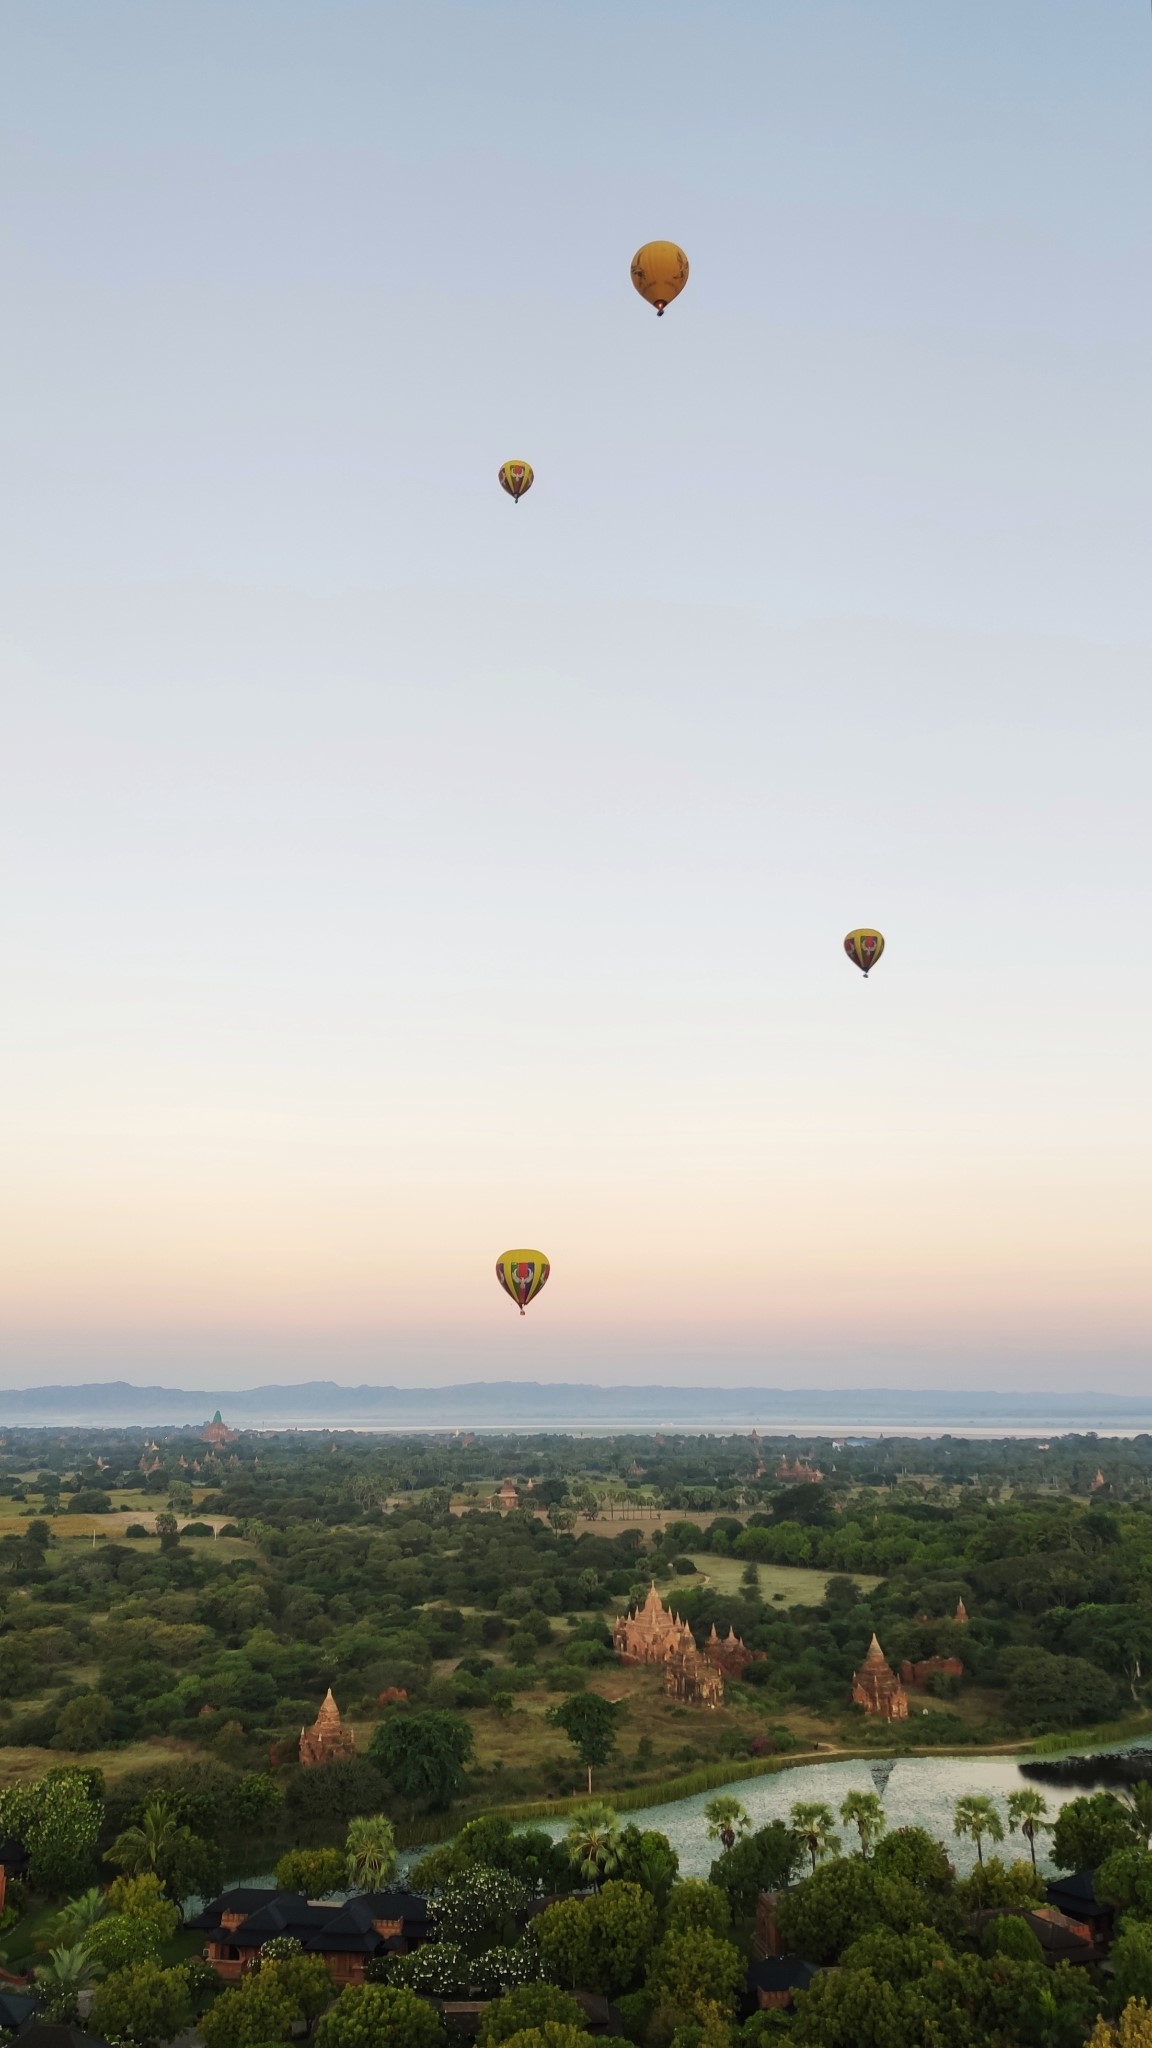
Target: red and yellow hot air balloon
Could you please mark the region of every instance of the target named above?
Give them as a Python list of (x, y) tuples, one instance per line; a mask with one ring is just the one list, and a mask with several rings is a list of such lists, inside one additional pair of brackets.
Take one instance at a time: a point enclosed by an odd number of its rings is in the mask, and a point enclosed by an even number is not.
[(667, 241), (653, 241), (640, 248), (632, 260), (631, 275), (634, 286), (644, 299), (655, 307), (658, 316), (662, 316), (667, 305), (681, 293), (688, 279), (689, 265), (685, 253), (674, 243)]
[(519, 1304), (521, 1316), (525, 1313), (526, 1305), (537, 1296), (548, 1280), (550, 1269), (549, 1260), (536, 1249), (507, 1250), (496, 1263), (496, 1274), (499, 1284)]
[(517, 502), (532, 486), (534, 479), (534, 473), (530, 464), (521, 460), (508, 460), (500, 468), (498, 474), (499, 481), (503, 489)]
[(870, 969), (875, 965), (884, 951), (885, 941), (882, 934), (875, 930), (867, 928), (860, 928), (849, 932), (844, 941), (844, 949), (850, 960), (862, 970), (866, 979)]

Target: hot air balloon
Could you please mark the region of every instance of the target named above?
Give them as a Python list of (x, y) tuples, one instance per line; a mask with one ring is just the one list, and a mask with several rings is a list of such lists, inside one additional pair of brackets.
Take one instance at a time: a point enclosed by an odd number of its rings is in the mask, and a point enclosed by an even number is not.
[(844, 949), (850, 960), (862, 970), (866, 978), (871, 967), (876, 964), (884, 950), (885, 942), (882, 934), (872, 929), (862, 928), (851, 931), (844, 939)]
[(496, 1265), (496, 1275), (500, 1285), (519, 1304), (521, 1316), (525, 1313), (526, 1305), (538, 1295), (549, 1278), (550, 1264), (546, 1257), (537, 1250), (510, 1250), (502, 1254)]
[(509, 460), (500, 467), (498, 474), (501, 487), (517, 502), (531, 487), (534, 480), (534, 473), (531, 466), (526, 462), (517, 460)]
[(653, 241), (640, 248), (632, 260), (631, 275), (634, 286), (644, 299), (655, 307), (658, 316), (662, 316), (666, 307), (683, 289), (688, 279), (689, 265), (685, 253), (674, 243), (667, 241)]

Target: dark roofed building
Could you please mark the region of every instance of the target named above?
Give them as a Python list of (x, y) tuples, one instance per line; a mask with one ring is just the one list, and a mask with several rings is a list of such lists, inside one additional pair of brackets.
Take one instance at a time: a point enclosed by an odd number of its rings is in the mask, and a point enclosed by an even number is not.
[(1045, 1887), (1047, 1904), (1058, 1913), (1085, 1927), (1098, 1947), (1106, 1947), (1111, 1938), (1113, 1927), (1113, 1909), (1100, 1901), (1096, 1897), (1093, 1872), (1085, 1869), (1051, 1880)]
[(783, 2010), (791, 2008), (796, 1991), (808, 1989), (817, 1973), (817, 1966), (795, 1956), (769, 1956), (751, 1962), (746, 1976), (748, 2015), (757, 2010), (776, 2009)]
[(72, 2024), (51, 2022), (33, 2018), (20, 2029), (17, 2038), (24, 2048), (107, 2048), (107, 2044), (97, 2037)]
[(36, 2011), (36, 1999), (31, 1995), (12, 1990), (0, 1990), (0, 2029), (14, 2032), (31, 2019)]
[(261, 1888), (236, 1888), (213, 1901), (189, 1925), (206, 1933), (204, 1955), (224, 1981), (236, 1981), (270, 1938), (287, 1934), (299, 1940), (305, 1952), (322, 1955), (338, 1987), (363, 1981), (365, 1963), (373, 1957), (389, 1953), (403, 1953), (429, 1939), (428, 1905), (423, 1896), (399, 1890), (351, 1894), (347, 1899), (309, 1901), (301, 1894)]

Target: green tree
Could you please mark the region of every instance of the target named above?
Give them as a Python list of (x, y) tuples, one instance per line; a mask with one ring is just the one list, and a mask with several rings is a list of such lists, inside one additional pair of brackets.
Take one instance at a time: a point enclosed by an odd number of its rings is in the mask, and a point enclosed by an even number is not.
[(995, 1908), (1032, 1907), (1043, 1902), (1044, 1887), (1037, 1873), (1027, 1861), (1017, 1860), (1007, 1867), (1000, 1858), (992, 1857), (986, 1864), (978, 1866), (955, 1884), (952, 1895), (954, 1904), (963, 1915)]
[(741, 1801), (732, 1795), (720, 1794), (709, 1800), (703, 1810), (709, 1839), (721, 1841), (724, 1850), (732, 1850), (737, 1839), (749, 1831), (751, 1823), (747, 1812)]
[[(914, 1886), (936, 1906), (950, 1894), (956, 1875), (943, 1845), (923, 1828), (910, 1826), (886, 1833), (876, 1845), (871, 1860), (875, 1870), (885, 1876), (900, 1879)], [(925, 1918), (931, 1917), (931, 1912), (926, 1912)]]
[(102, 1748), (109, 1742), (113, 1734), (115, 1715), (112, 1702), (99, 1693), (91, 1692), (76, 1696), (61, 1709), (52, 1740), (52, 1748), (76, 1752), (86, 1752)]
[(48, 1962), (39, 1966), (35, 1971), (36, 1994), (44, 2014), (53, 2021), (67, 2023), (75, 2020), (78, 2012), (78, 1993), (91, 1987), (97, 1974), (85, 1941), (78, 1941), (68, 1948), (62, 1945), (50, 1949)]
[(13, 1837), (22, 1843), (29, 1857), (28, 1882), (36, 1892), (55, 1897), (82, 1890), (91, 1878), (95, 1847), (104, 1812), (102, 1799), (94, 1795), (92, 1776), (81, 1769), (59, 1768), (36, 1779), (9, 1786), (0, 1796), (0, 1838)]
[(558, 1901), (531, 1922), (531, 1938), (546, 1973), (555, 1983), (612, 1996), (629, 1987), (639, 1976), (656, 1936), (657, 1914), (653, 1900), (639, 1886), (615, 1881), (591, 1897)]
[(431, 1710), (391, 1716), (376, 1725), (369, 1748), (370, 1759), (380, 1766), (401, 1796), (437, 1811), (447, 1806), (461, 1787), (467, 1766), (473, 1758), (473, 1738), (468, 1722), (447, 1711)]
[(541, 2028), (548, 2022), (584, 2029), (587, 2022), (583, 2010), (571, 1996), (552, 1984), (532, 1983), (520, 1986), (492, 2002), (481, 2016), (476, 2036), (477, 2048), (497, 2048), (511, 2037), (527, 2029)]
[(691, 2020), (703, 2022), (714, 2007), (730, 2015), (735, 2011), (736, 1999), (744, 1984), (746, 1965), (736, 1946), (706, 1926), (686, 1926), (669, 1930), (652, 1955), (645, 1984), (658, 2005), (667, 2007)]
[(257, 2048), (260, 2043), (289, 2040), (293, 2026), (303, 2017), (298, 2001), (280, 1977), (279, 1971), (262, 1969), (236, 1987), (223, 1991), (199, 2020), (199, 2031), (207, 2048)]
[(1134, 1837), (1141, 1846), (1147, 1849), (1152, 1838), (1152, 1780), (1143, 1777), (1124, 1789), (1119, 1796), (1119, 1801)]
[(160, 1943), (157, 1931), (150, 1921), (121, 1914), (108, 1914), (84, 1937), (84, 1943), (96, 1977), (107, 1976), (137, 1963), (158, 1962)]
[(108, 1976), (94, 1994), (90, 2017), (92, 2032), (106, 2040), (132, 2043), (135, 2048), (156, 2048), (190, 2026), (193, 2015), (187, 1975), (182, 1968), (162, 1968), (152, 1962), (141, 1962)]
[(538, 2028), (529, 2028), (508, 2037), (509, 2048), (591, 2048), (592, 2038), (585, 2025), (577, 2027), (550, 2020)]
[(587, 1770), (587, 1790), (591, 1797), (593, 1768), (607, 1763), (615, 1750), (617, 1738), (617, 1724), (621, 1709), (597, 1692), (574, 1693), (550, 1711), (549, 1718), (564, 1731)]
[(1043, 1795), (1031, 1788), (1025, 1788), (1008, 1794), (1007, 1805), (1009, 1832), (1015, 1832), (1018, 1828), (1028, 1842), (1033, 1868), (1036, 1864), (1036, 1836), (1050, 1825), (1047, 1820), (1048, 1805)]
[(859, 1835), (861, 1856), (867, 1861), (871, 1849), (886, 1828), (886, 1819), (880, 1798), (874, 1791), (856, 1790), (848, 1793), (840, 1805), (840, 1819), (845, 1826), (855, 1826)]
[(509, 1945), (515, 1942), (518, 1930), (516, 1917), (527, 1903), (527, 1894), (521, 1881), (509, 1872), (475, 1865), (450, 1877), (445, 1888), (431, 1904), (439, 1940), (462, 1945), (473, 1952), (498, 1944)]
[(1094, 1875), (1094, 1888), (1098, 1899), (1122, 1912), (1132, 1912), (1146, 1918), (1152, 1918), (1152, 1855), (1133, 1842), (1128, 1847), (1115, 1850), (1098, 1866)]
[(109, 1911), (147, 1921), (155, 1930), (158, 1941), (162, 1944), (171, 1938), (179, 1923), (179, 1910), (166, 1895), (158, 1878), (151, 1872), (133, 1878), (121, 1877), (114, 1880), (107, 1893), (102, 1896)]
[(633, 1823), (619, 1830), (616, 1850), (617, 1862), (613, 1878), (639, 1884), (655, 1901), (658, 1907), (664, 1907), (672, 1893), (679, 1867), (678, 1855), (665, 1835), (657, 1830), (641, 1830)]
[(109, 1911), (110, 1899), (99, 1887), (90, 1887), (67, 1902), (54, 1917), (50, 1930), (50, 1940), (67, 1947), (85, 1939), (86, 1935)]
[(395, 1871), (397, 1856), (395, 1837), (391, 1822), (384, 1814), (355, 1817), (349, 1824), (345, 1845), (346, 1874), (349, 1887), (367, 1890), (377, 1889), (388, 1881)]
[(981, 1931), (980, 1939), (981, 1953), (989, 1958), (1001, 1955), (1023, 1962), (1043, 1964), (1044, 1952), (1039, 1939), (1023, 1918), (1017, 1915), (1005, 1915), (987, 1922)]
[(175, 1808), (167, 1798), (157, 1795), (146, 1802), (139, 1822), (123, 1830), (107, 1851), (107, 1859), (131, 1877), (146, 1873), (161, 1875), (167, 1854), (173, 1846), (180, 1827), (180, 1820)]
[(279, 1889), (300, 1893), (309, 1898), (321, 1898), (343, 1889), (346, 1875), (346, 1856), (334, 1848), (295, 1849), (285, 1853), (275, 1865), (274, 1880)]
[(813, 1873), (819, 1860), (839, 1853), (840, 1843), (834, 1829), (834, 1816), (830, 1807), (822, 1802), (794, 1802), (790, 1809), (791, 1826), (810, 1858)]
[(444, 2039), (443, 2024), (433, 2006), (406, 1987), (367, 1984), (346, 1987), (316, 2027), (316, 2048), (441, 2048)]
[(789, 1885), (802, 1865), (805, 1850), (796, 1833), (781, 1820), (774, 1820), (737, 1842), (733, 1848), (724, 1852), (711, 1866), (709, 1880), (727, 1893), (731, 1900), (734, 1914), (746, 1916), (755, 1911), (757, 1897), (761, 1891), (773, 1891)]
[(1064, 1870), (1095, 1869), (1114, 1850), (1129, 1845), (1133, 1839), (1130, 1823), (1121, 1802), (1112, 1794), (1104, 1791), (1078, 1797), (1068, 1802), (1059, 1811), (1052, 1830), (1052, 1856), (1057, 1868)]
[(1101, 2016), (1087, 2041), (1087, 2048), (1152, 2048), (1152, 2010), (1142, 2001), (1133, 2000), (1125, 2006), (1115, 2024), (1111, 2024)]
[(686, 1879), (674, 1887), (666, 1909), (665, 1926), (667, 1932), (679, 1931), (685, 1928), (705, 1928), (721, 1938), (730, 1936), (732, 1928), (732, 1912), (728, 1894), (715, 1885), (700, 1879)]
[(865, 1970), (843, 1970), (817, 1978), (808, 1991), (796, 1997), (796, 2013), (787, 2038), (805, 2048), (906, 2048), (919, 2038), (911, 2033), (900, 1994), (891, 1984)]
[(1129, 1917), (1124, 1920), (1111, 1949), (1112, 1986), (1117, 2006), (1123, 2008), (1130, 2000), (1141, 2000), (1152, 2006), (1152, 1923)]
[(902, 1935), (924, 1922), (924, 1897), (903, 1880), (882, 1876), (874, 1864), (853, 1858), (830, 1861), (778, 1898), (777, 1924), (782, 1950), (818, 1964), (834, 1964), (849, 1944), (877, 1927), (887, 1927)]
[(885, 1926), (878, 1926), (850, 1944), (841, 1955), (841, 1966), (846, 1971), (867, 1970), (878, 1980), (900, 1988), (950, 1958), (952, 1952), (944, 1936), (934, 1929), (922, 1925), (913, 1927), (907, 1933), (897, 1933)]
[(282, 1790), (270, 1774), (262, 1772), (249, 1772), (244, 1774), (230, 1795), (231, 1814), (236, 1824), (247, 1829), (256, 1827), (271, 1820), (283, 1804)]
[(573, 1811), (565, 1837), (565, 1844), (570, 1860), (585, 1883), (596, 1884), (616, 1874), (620, 1859), (620, 1830), (616, 1814), (610, 1806), (598, 1802)]
[(954, 1812), (954, 1833), (959, 1837), (970, 1837), (975, 1843), (979, 1865), (983, 1864), (982, 1844), (985, 1838), (998, 1843), (1004, 1839), (1004, 1826), (994, 1802), (991, 1798), (983, 1795), (965, 1795), (956, 1801)]

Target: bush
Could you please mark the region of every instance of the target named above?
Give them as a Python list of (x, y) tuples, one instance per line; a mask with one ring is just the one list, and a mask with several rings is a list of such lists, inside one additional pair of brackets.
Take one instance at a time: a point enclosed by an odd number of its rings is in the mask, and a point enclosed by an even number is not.
[(127, 1538), (136, 1539), (146, 1538), (149, 1533), (143, 1525), (137, 1522), (127, 1526), (124, 1533)]
[(274, 1877), (277, 1887), (286, 1891), (302, 1893), (309, 1898), (318, 1898), (345, 1888), (345, 1858), (341, 1851), (329, 1848), (289, 1850), (275, 1865)]
[(697, 1571), (697, 1567), (691, 1558), (687, 1556), (676, 1556), (672, 1562), (672, 1568), (675, 1573), (683, 1576), (694, 1575)]
[(1001, 1916), (987, 1923), (981, 1933), (981, 1951), (986, 1958), (1004, 1956), (1021, 1962), (1044, 1963), (1044, 1952), (1039, 1939), (1023, 1918), (1014, 1916)]
[(346, 1987), (316, 2027), (316, 2048), (442, 2048), (444, 2035), (441, 2022), (434, 2008), (406, 1987), (373, 1984)]

